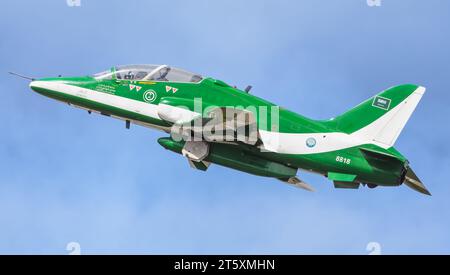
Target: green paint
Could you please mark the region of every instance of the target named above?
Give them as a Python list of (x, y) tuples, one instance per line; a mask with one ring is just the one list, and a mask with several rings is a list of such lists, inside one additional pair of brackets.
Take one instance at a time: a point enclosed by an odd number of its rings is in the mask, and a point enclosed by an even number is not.
[(328, 178), (333, 181), (348, 182), (352, 182), (356, 179), (356, 175), (347, 174), (331, 172), (328, 172)]
[[(232, 107), (250, 111), (259, 123), (266, 116), (268, 125), (260, 125), (259, 130), (275, 131), (270, 126), (279, 119), (278, 132), (288, 135), (292, 134), (300, 141), (285, 145), (287, 151), (302, 147), (303, 153), (290, 153), (265, 151), (256, 146), (240, 143), (234, 145), (226, 144), (210, 143), (210, 151), (206, 161), (256, 175), (284, 179), (295, 176), (298, 168), (319, 173), (338, 183), (346, 182), (367, 183), (383, 186), (397, 186), (403, 182), (409, 165), (405, 157), (393, 147), (383, 147), (378, 143), (369, 139), (361, 144), (350, 145), (331, 150), (320, 151), (320, 148), (333, 148), (334, 144), (346, 144), (340, 138), (351, 140), (347, 135), (351, 135), (379, 120), (401, 104), (417, 90), (420, 86), (410, 84), (393, 87), (382, 92), (335, 118), (330, 120), (314, 120), (280, 107), (277, 114), (270, 111), (278, 105), (233, 87), (222, 81), (210, 78), (197, 79), (193, 82), (181, 82), (152, 79), (125, 79), (120, 75), (121, 71), (111, 68), (111, 77), (101, 79), (93, 77), (49, 78), (39, 79), (45, 83), (62, 83), (74, 88), (71, 94), (67, 92), (50, 88), (32, 87), (36, 92), (54, 99), (137, 123), (168, 129), (173, 123), (145, 113), (150, 109), (157, 113), (159, 106), (183, 107), (188, 110), (205, 114), (208, 109)], [(170, 138), (162, 138), (157, 141), (166, 148), (180, 154), (184, 143), (174, 141)], [(98, 100), (89, 96), (83, 95), (82, 91), (89, 91), (103, 99)], [(207, 166), (200, 162), (193, 165), (198, 169), (206, 170)], [(202, 103), (201, 110), (196, 110), (195, 99), (201, 99)], [(116, 102), (130, 102), (117, 107)], [(341, 185), (353, 188), (360, 185)], [(141, 107), (130, 107), (135, 103)], [(344, 136), (337, 138), (336, 132)]]

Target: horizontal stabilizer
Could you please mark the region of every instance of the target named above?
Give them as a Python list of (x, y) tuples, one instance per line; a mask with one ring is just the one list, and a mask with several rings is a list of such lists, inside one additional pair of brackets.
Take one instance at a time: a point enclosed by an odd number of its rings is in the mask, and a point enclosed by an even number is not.
[(331, 181), (346, 182), (352, 182), (356, 179), (356, 175), (340, 173), (330, 172), (328, 172), (328, 179), (333, 180)]
[(356, 182), (348, 182), (338, 181), (334, 181), (334, 186), (335, 188), (352, 189), (358, 189), (360, 185), (360, 183)]
[(409, 167), (407, 171), (404, 183), (409, 187), (416, 191), (417, 191), (424, 194), (432, 196), (431, 195), (431, 194), (426, 188), (410, 167)]
[(358, 189), (360, 184), (358, 182), (354, 182), (357, 176), (356, 175), (340, 173), (332, 172), (328, 172), (328, 176), (327, 174), (328, 179), (332, 180), (335, 188), (356, 189)]

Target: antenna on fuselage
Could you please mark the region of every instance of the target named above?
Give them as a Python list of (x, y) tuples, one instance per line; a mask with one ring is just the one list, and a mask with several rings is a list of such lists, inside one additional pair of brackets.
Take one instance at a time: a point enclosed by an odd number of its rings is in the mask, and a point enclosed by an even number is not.
[(245, 88), (245, 92), (248, 93), (249, 93), (252, 88), (252, 87), (253, 86), (249, 85)]
[(12, 75), (13, 75), (26, 79), (33, 81), (36, 79), (31, 77), (26, 76), (13, 72), (7, 72)]

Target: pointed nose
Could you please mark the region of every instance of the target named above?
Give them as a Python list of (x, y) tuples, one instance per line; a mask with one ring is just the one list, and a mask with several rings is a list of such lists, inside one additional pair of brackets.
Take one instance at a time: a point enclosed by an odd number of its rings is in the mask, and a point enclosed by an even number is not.
[(58, 92), (58, 82), (52, 81), (39, 80), (35, 80), (30, 82), (29, 86), (32, 90), (41, 94), (45, 94)]
[(33, 80), (33, 81), (30, 82), (29, 86), (33, 91), (37, 91), (34, 89), (37, 88), (37, 85), (36, 85), (38, 81)]

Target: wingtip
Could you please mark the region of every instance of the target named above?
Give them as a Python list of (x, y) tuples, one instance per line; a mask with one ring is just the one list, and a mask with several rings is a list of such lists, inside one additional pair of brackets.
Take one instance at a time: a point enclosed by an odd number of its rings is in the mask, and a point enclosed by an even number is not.
[(423, 95), (425, 93), (426, 89), (424, 86), (418, 86), (418, 87), (415, 91), (415, 93), (417, 93), (421, 95)]

